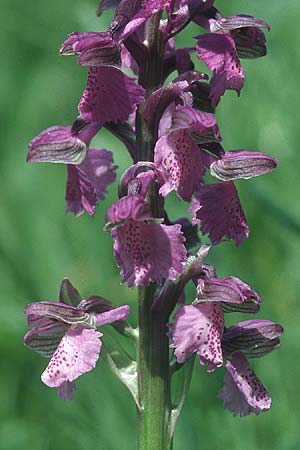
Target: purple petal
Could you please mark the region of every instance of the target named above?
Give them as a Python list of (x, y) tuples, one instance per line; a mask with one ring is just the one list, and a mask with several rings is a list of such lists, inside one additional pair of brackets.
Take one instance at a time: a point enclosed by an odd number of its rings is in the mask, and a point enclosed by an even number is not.
[(76, 379), (81, 375), (93, 369), (95, 366), (98, 359), (102, 343), (99, 338), (103, 335), (93, 329), (88, 329), (81, 326), (74, 327), (70, 327), (58, 346), (47, 367), (41, 376), (43, 382), (50, 387), (59, 387), (65, 382), (71, 382)]
[(99, 296), (90, 296), (80, 301), (82, 302), (77, 307), (89, 313), (101, 314), (106, 311), (108, 311), (114, 308), (114, 305), (110, 302), (104, 298)]
[(125, 320), (128, 316), (130, 311), (130, 307), (127, 305), (125, 305), (120, 307), (114, 308), (108, 311), (96, 315), (96, 326), (99, 327), (116, 321), (120, 321)]
[(203, 301), (221, 302), (236, 303), (242, 303), (250, 299), (253, 299), (259, 303), (261, 302), (260, 296), (254, 291), (250, 287), (250, 286), (243, 282), (239, 279), (235, 277), (228, 277), (223, 279), (217, 278), (211, 278), (206, 280), (198, 279), (197, 294), (197, 299)]
[(121, 44), (121, 53), (122, 67), (128, 69), (132, 70), (133, 73), (137, 75), (139, 74), (139, 67), (137, 62), (130, 52), (129, 51), (125, 46), (126, 45)]
[(179, 105), (174, 112), (172, 116), (172, 121), (171, 130), (183, 129), (187, 129), (192, 132), (196, 132), (202, 135), (206, 135), (210, 131), (212, 131), (216, 140), (220, 140), (216, 119), (214, 114), (201, 111), (195, 109), (190, 106), (181, 106)]
[(231, 361), (227, 361), (226, 366), (227, 372), (225, 377), (224, 386), (219, 392), (219, 396), (224, 402), (224, 407), (230, 410), (235, 417), (237, 415), (244, 416), (254, 413), (257, 415), (271, 408), (271, 399), (263, 385), (251, 369), (246, 358), (240, 353), (235, 353)]
[(265, 56), (267, 52), (266, 43), (266, 39), (264, 33), (260, 29), (252, 27), (247, 28), (242, 28), (238, 30), (233, 33), (233, 37), (235, 42), (237, 53), (240, 58), (256, 58), (260, 57)]
[(171, 17), (169, 18), (168, 31), (168, 36), (173, 36), (180, 32), (189, 22), (209, 8), (214, 4), (214, 0), (181, 0), (176, 2), (177, 11), (172, 13)]
[(201, 364), (208, 364), (208, 371), (210, 372), (223, 364), (223, 360), (221, 348), (221, 342), (224, 326), (224, 320), (223, 313), (220, 306), (214, 302), (200, 305), (192, 305), (180, 307), (175, 315), (171, 330), (170, 335), (174, 342), (171, 346), (175, 348), (175, 356), (178, 362), (182, 363), (195, 352), (199, 355)]
[(83, 119), (89, 121), (98, 123), (102, 125), (107, 122), (123, 122), (127, 120), (129, 116), (134, 110), (136, 104), (144, 102), (144, 89), (136, 83), (135, 79), (129, 77), (120, 70), (113, 67), (90, 67), (89, 72), (87, 86), (80, 101), (78, 108)]
[(77, 166), (67, 165), (68, 173), (66, 195), (67, 207), (66, 212), (74, 212), (75, 216), (80, 216), (85, 210), (89, 215), (93, 215), (99, 199), (104, 199), (107, 193), (107, 186), (115, 181), (116, 176), (115, 172), (116, 166), (113, 165), (112, 153), (106, 150), (94, 149), (89, 149), (84, 162)]
[(265, 174), (274, 170), (277, 165), (277, 159), (261, 152), (247, 151), (241, 151), (237, 150), (235, 151), (225, 152), (221, 159), (216, 160), (210, 167), (210, 170), (213, 176), (223, 181), (227, 181), (240, 178), (246, 179)]
[(184, 268), (183, 263), (186, 259), (186, 250), (184, 246), (184, 239), (180, 225), (169, 226), (154, 224), (146, 224), (128, 219), (124, 226), (117, 227), (112, 230), (112, 236), (114, 240), (114, 250), (118, 264), (121, 268), (121, 274), (123, 277), (123, 282), (127, 281), (129, 287), (143, 285), (149, 285), (152, 281), (161, 284), (163, 278), (174, 280), (178, 274), (182, 273)]
[(232, 181), (229, 182), (207, 185), (202, 186), (197, 193), (189, 210), (190, 213), (193, 214), (193, 224), (200, 223), (200, 228), (203, 234), (208, 234), (210, 239), (213, 244), (219, 243), (226, 236), (229, 240), (233, 240), (238, 247), (243, 240), (247, 238), (249, 234), (249, 230), (247, 222), (238, 197), (237, 191)]
[(252, 357), (262, 357), (280, 346), (280, 342), (279, 338), (283, 332), (283, 327), (268, 320), (259, 320), (249, 320), (240, 322), (225, 329), (223, 334), (222, 345), (223, 353), (229, 356), (238, 351), (242, 351), (245, 356)]
[(205, 173), (205, 168), (202, 157), (202, 152), (194, 142), (189, 132), (185, 130), (177, 130), (166, 136), (162, 136), (156, 143), (154, 161), (159, 171), (163, 183), (159, 192), (164, 198), (174, 189), (180, 199), (189, 202), (194, 192), (198, 187)]
[(85, 142), (84, 142), (71, 134), (71, 127), (53, 126), (43, 131), (30, 142), (29, 147), (29, 151), (27, 157), (27, 162), (41, 162), (64, 163), (80, 164), (85, 159), (87, 148)]
[(128, 195), (123, 197), (113, 204), (107, 211), (107, 218), (110, 223), (115, 224), (122, 222), (127, 219), (131, 219), (135, 221), (142, 221), (147, 220), (152, 218), (152, 216), (149, 204), (145, 202), (144, 198), (139, 195)]
[(239, 290), (244, 299), (244, 301), (252, 299), (261, 304), (262, 300), (258, 293), (255, 291), (247, 284), (238, 278), (236, 277), (230, 276), (223, 279), (227, 282), (231, 282), (230, 283), (236, 287), (234, 288), (239, 289)]
[(238, 94), (243, 86), (244, 80), (244, 73), (237, 54), (233, 38), (228, 34), (221, 34), (210, 33), (196, 37), (198, 40), (197, 47), (199, 59), (203, 60), (207, 67), (214, 72), (211, 82), (211, 95), (213, 106), (217, 105), (220, 98), (224, 93), (226, 89), (231, 89), (236, 90)]
[(223, 17), (217, 20), (211, 21), (210, 31), (212, 32), (225, 31), (229, 31), (247, 27), (259, 27), (266, 28), (269, 32), (270, 26), (265, 22), (252, 16), (242, 15), (238, 15), (236, 16), (232, 16), (225, 18)]
[(78, 63), (82, 65), (92, 66), (111, 65), (120, 65), (120, 52), (118, 47), (108, 32), (76, 32), (69, 35), (66, 41), (64, 41), (60, 49), (60, 54), (63, 55), (79, 54)]
[[(146, 161), (140, 161), (135, 164), (129, 167), (123, 174), (120, 181), (119, 186), (119, 192), (124, 195), (127, 195), (128, 191), (129, 184), (135, 181), (137, 185), (137, 189), (135, 193), (145, 198), (149, 188), (151, 182), (155, 176), (156, 167), (154, 163)], [(145, 169), (147, 171), (141, 171)]]
[(72, 306), (66, 305), (65, 303), (53, 302), (49, 302), (46, 301), (42, 302), (37, 302), (30, 304), (25, 308), (24, 313), (27, 315), (32, 315), (50, 318), (65, 322), (65, 323), (72, 324), (85, 323), (89, 318), (89, 314), (84, 311)]
[(65, 323), (43, 318), (44, 324), (40, 324), (28, 332), (24, 337), (24, 345), (34, 351), (39, 353), (43, 356), (47, 357), (51, 357), (55, 351), (59, 343), (69, 327)]

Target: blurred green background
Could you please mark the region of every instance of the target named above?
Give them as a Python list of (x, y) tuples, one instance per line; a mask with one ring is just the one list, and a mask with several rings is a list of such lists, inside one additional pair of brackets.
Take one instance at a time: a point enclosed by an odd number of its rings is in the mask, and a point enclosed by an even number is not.
[[(57, 52), (60, 44), (69, 32), (105, 30), (112, 14), (107, 11), (100, 20), (95, 15), (98, 0), (63, 0), (41, 1), (1, 0), (1, 106), (0, 275), (1, 353), (0, 366), (0, 448), (4, 450), (70, 450), (133, 450), (135, 446), (135, 408), (126, 390), (111, 374), (101, 359), (95, 370), (78, 380), (74, 401), (68, 402), (58, 399), (55, 392), (42, 384), (39, 376), (48, 361), (23, 347), (23, 335), (26, 330), (23, 310), (27, 303), (37, 300), (56, 300), (61, 279), (67, 275), (83, 295), (99, 293), (118, 304), (131, 303), (135, 318), (136, 292), (120, 285), (120, 276), (113, 257), (111, 237), (102, 231), (105, 210), (116, 197), (116, 185), (110, 187), (108, 197), (98, 208), (94, 219), (84, 216), (77, 219), (64, 213), (65, 167), (47, 164), (25, 165), (28, 141), (42, 130), (53, 124), (68, 125), (74, 120), (78, 101), (86, 82), (86, 69), (78, 66), (74, 58), (59, 58)], [(299, 409), (300, 394), (299, 313), (300, 208), (299, 195), (299, 83), (300, 79), (299, 36), (300, 9), (299, 0), (277, 1), (216, 0), (216, 5), (224, 14), (247, 13), (264, 19), (271, 24), (272, 30), (268, 35), (269, 56), (260, 60), (244, 62), (247, 79), (239, 101), (234, 92), (227, 92), (217, 112), (226, 149), (250, 149), (264, 151), (278, 157), (280, 161), (278, 170), (264, 177), (237, 183), (242, 202), (252, 231), (248, 240), (238, 249), (229, 243), (220, 245), (212, 251), (210, 262), (217, 265), (219, 276), (235, 275), (251, 284), (265, 299), (258, 317), (282, 323), (285, 329), (281, 348), (264, 359), (253, 361), (253, 367), (273, 397), (272, 410), (258, 417), (233, 418), (217, 398), (217, 392), (223, 381), (223, 368), (208, 377), (203, 367), (196, 367), (191, 389), (177, 427), (174, 450), (226, 449), (237, 450), (295, 450), (300, 448)], [(96, 140), (98, 146), (113, 150), (120, 174), (130, 162), (125, 149), (104, 130)], [(177, 40), (187, 46), (200, 31), (193, 26)], [(174, 199), (169, 201), (174, 218), (185, 211)], [(241, 315), (227, 317), (231, 322), (241, 320)]]

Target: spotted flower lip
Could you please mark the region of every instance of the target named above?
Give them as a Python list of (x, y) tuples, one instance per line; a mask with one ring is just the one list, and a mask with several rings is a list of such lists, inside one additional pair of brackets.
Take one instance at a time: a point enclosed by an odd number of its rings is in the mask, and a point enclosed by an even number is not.
[(188, 357), (195, 353), (199, 355), (201, 364), (208, 364), (208, 372), (212, 372), (216, 368), (222, 366), (223, 360), (221, 346), (221, 342), (224, 326), (224, 316), (221, 307), (216, 303), (205, 303), (207, 304), (195, 305), (181, 306), (176, 313), (172, 324), (170, 324), (170, 331), (169, 335), (173, 342), (170, 347), (175, 349), (175, 355), (177, 362), (181, 364), (185, 362)]
[[(199, 57), (213, 73), (211, 81), (211, 90), (210, 95), (213, 106), (217, 105), (221, 97), (227, 89), (235, 90), (239, 96), (244, 83), (244, 72), (239, 60), (239, 56), (252, 57), (263, 56), (265, 53), (264, 36), (260, 28), (270, 29), (269, 25), (265, 22), (250, 16), (243, 15), (224, 18), (219, 13), (215, 13), (215, 17), (211, 17), (203, 15), (198, 17), (198, 23), (210, 30), (210, 33), (195, 37), (198, 41), (196, 46)], [(241, 40), (237, 40), (240, 35)], [(235, 34), (237, 38), (235, 42)]]
[(89, 122), (96, 122), (102, 126), (106, 123), (111, 122), (123, 122), (127, 120), (129, 116), (134, 110), (136, 105), (144, 101), (144, 89), (136, 83), (136, 80), (126, 75), (119, 69), (115, 67), (104, 66), (102, 67), (90, 67), (88, 77), (87, 87), (84, 91), (78, 107), (79, 112), (82, 118)]
[(170, 134), (162, 135), (158, 140), (155, 146), (154, 153), (154, 161), (158, 170), (160, 187), (159, 193), (165, 198), (172, 190), (175, 190), (179, 199), (187, 202), (191, 201), (192, 196), (199, 186), (206, 171), (206, 154), (198, 146), (194, 138), (195, 133), (198, 140), (202, 141), (219, 140), (220, 138), (216, 120), (213, 114), (194, 110), (191, 106), (181, 106), (179, 105), (171, 115), (171, 125), (169, 129)]
[(211, 164), (210, 169), (212, 175), (222, 181), (227, 181), (237, 179), (239, 178), (248, 179), (268, 173), (274, 170), (277, 165), (277, 159), (264, 153), (251, 151), (239, 150), (234, 151), (225, 152), (220, 159), (218, 159)]
[[(102, 344), (99, 338), (103, 335), (95, 329), (105, 324), (125, 320), (129, 313), (129, 306), (127, 305), (115, 308), (112, 304), (100, 297), (95, 296), (79, 302), (79, 293), (68, 280), (64, 278), (60, 290), (60, 302), (38, 302), (28, 305), (24, 311), (28, 318), (28, 325), (34, 327), (24, 336), (24, 344), (28, 347), (51, 359), (41, 377), (43, 382), (50, 387), (57, 387), (59, 397), (70, 399), (75, 386), (73, 382), (81, 375), (93, 369), (98, 359)], [(78, 306), (67, 305), (65, 301), (74, 304)]]
[(208, 234), (210, 239), (213, 244), (219, 243), (224, 237), (235, 242), (237, 246), (241, 244), (243, 240), (247, 238), (249, 234), (249, 229), (246, 218), (239, 200), (238, 194), (233, 182), (228, 180), (228, 182), (205, 185), (201, 186), (195, 195), (189, 211), (193, 216), (193, 224), (200, 223), (200, 228), (203, 234)]
[[(123, 282), (127, 282), (129, 287), (142, 285), (147, 286), (151, 281), (161, 284), (164, 278), (174, 280), (184, 269), (184, 263), (186, 259), (186, 250), (184, 244), (185, 239), (181, 230), (181, 225), (176, 225), (170, 226), (162, 224), (151, 213), (150, 207), (142, 195), (128, 195), (123, 197), (112, 205), (107, 212), (107, 222), (106, 229), (111, 231), (112, 236), (114, 240), (114, 252), (123, 277)], [(147, 184), (149, 181), (146, 171), (146, 177), (139, 180)], [(155, 223), (145, 223), (150, 221)]]
[(85, 160), (79, 165), (67, 165), (68, 174), (66, 192), (66, 199), (67, 205), (66, 212), (73, 212), (77, 218), (86, 211), (90, 215), (94, 215), (97, 204), (99, 199), (104, 199), (107, 193), (107, 189), (108, 185), (114, 182), (116, 177), (115, 171), (117, 166), (113, 166), (113, 160), (112, 153), (104, 149), (98, 149), (90, 148), (87, 152)]
[(198, 41), (196, 47), (199, 58), (206, 64), (209, 69), (213, 71), (213, 76), (210, 83), (211, 85), (211, 90), (210, 94), (213, 106), (217, 105), (221, 97), (227, 89), (233, 89), (239, 94), (243, 86), (245, 77), (244, 72), (238, 57), (233, 37), (229, 34), (208, 33), (197, 37)]
[(247, 360), (243, 354), (239, 352), (233, 355), (232, 359), (227, 361), (226, 366), (227, 371), (226, 374), (223, 387), (219, 392), (219, 396), (224, 402), (224, 407), (230, 410), (234, 416), (239, 415), (242, 417), (253, 413), (257, 415), (270, 409), (272, 401), (264, 386), (256, 376), (250, 367)]

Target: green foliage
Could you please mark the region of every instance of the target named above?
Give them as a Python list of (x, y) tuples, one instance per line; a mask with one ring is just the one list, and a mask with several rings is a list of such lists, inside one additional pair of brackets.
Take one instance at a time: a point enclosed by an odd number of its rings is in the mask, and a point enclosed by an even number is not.
[[(28, 141), (43, 129), (54, 124), (69, 125), (76, 116), (77, 104), (85, 85), (86, 69), (77, 66), (74, 58), (60, 58), (57, 53), (60, 44), (67, 34), (73, 31), (104, 30), (109, 22), (112, 13), (106, 12), (100, 20), (95, 15), (98, 0), (2, 1), (1, 6), (1, 126), (1, 178), (0, 253), (1, 319), (0, 342), (1, 354), (0, 387), (0, 448), (7, 450), (53, 450), (58, 448), (77, 450), (133, 450), (135, 441), (135, 406), (128, 392), (101, 361), (96, 370), (78, 380), (74, 401), (68, 403), (56, 398), (56, 393), (42, 384), (40, 375), (47, 361), (23, 347), (22, 338), (26, 328), (22, 311), (27, 304), (36, 300), (57, 300), (61, 279), (67, 275), (83, 295), (99, 294), (118, 304), (130, 303), (135, 311), (136, 292), (120, 285), (120, 276), (113, 257), (111, 236), (102, 232), (105, 210), (117, 196), (117, 186), (110, 186), (108, 199), (101, 203), (94, 219), (83, 216), (77, 219), (64, 213), (65, 168), (48, 164), (25, 165)], [(255, 370), (273, 397), (272, 411), (257, 417), (233, 418), (216, 396), (223, 379), (222, 369), (208, 376), (203, 367), (196, 367), (191, 388), (175, 433), (174, 450), (223, 449), (242, 450), (297, 450), (299, 443), (299, 384), (300, 374), (299, 351), (299, 261), (300, 249), (299, 156), (298, 91), (300, 67), (298, 53), (300, 9), (297, 0), (287, 2), (231, 0), (216, 0), (217, 4), (224, 14), (247, 13), (264, 19), (271, 24), (272, 31), (268, 34), (269, 54), (265, 59), (244, 62), (247, 79), (239, 100), (233, 92), (227, 92), (217, 113), (226, 149), (250, 149), (264, 151), (279, 158), (280, 163), (277, 171), (262, 178), (237, 183), (239, 191), (252, 232), (249, 239), (238, 250), (231, 244), (223, 244), (211, 251), (209, 260), (217, 265), (219, 276), (235, 275), (251, 284), (265, 299), (259, 317), (281, 322), (285, 328), (281, 348), (262, 360), (255, 361)], [(130, 161), (123, 146), (104, 130), (97, 139), (98, 146), (113, 150), (120, 175)], [(171, 200), (173, 217), (186, 213), (186, 206)], [(178, 40), (187, 45), (197, 33), (197, 26), (193, 27)], [(242, 320), (241, 314), (230, 315), (233, 321)], [(287, 215), (284, 221), (281, 210)]]

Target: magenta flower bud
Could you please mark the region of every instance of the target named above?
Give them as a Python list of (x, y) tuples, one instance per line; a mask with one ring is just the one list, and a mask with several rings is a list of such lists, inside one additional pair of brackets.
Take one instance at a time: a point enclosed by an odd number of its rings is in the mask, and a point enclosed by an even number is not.
[(224, 330), (222, 341), (222, 347), (223, 353), (227, 356), (229, 356), (235, 352), (242, 351), (245, 356), (250, 357), (259, 357), (267, 354), (280, 346), (280, 342), (279, 338), (283, 332), (283, 327), (268, 320), (259, 320), (248, 320), (235, 324)]
[(219, 159), (213, 162), (210, 167), (211, 174), (223, 182), (240, 178), (246, 179), (265, 174), (274, 170), (277, 165), (277, 159), (261, 152), (241, 151), (237, 150), (235, 151), (225, 152), (221, 159)]
[(202, 79), (207, 79), (206, 75), (200, 72), (191, 71), (180, 76), (167, 85), (153, 92), (146, 102), (143, 114), (144, 119), (148, 122), (150, 127), (158, 126), (158, 124), (163, 114), (169, 105), (173, 102), (182, 103), (182, 96), (191, 89), (194, 83)]
[(127, 219), (131, 219), (136, 221), (140, 221), (151, 220), (152, 216), (149, 204), (145, 202), (142, 196), (138, 195), (129, 195), (124, 197), (123, 197), (113, 204), (107, 211), (107, 218), (109, 222), (115, 226), (120, 223), (122, 223)]

